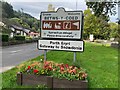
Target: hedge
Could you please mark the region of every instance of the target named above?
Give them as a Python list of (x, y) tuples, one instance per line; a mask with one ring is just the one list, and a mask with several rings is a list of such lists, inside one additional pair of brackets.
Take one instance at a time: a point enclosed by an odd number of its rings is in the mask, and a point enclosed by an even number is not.
[(20, 41), (25, 41), (25, 36), (21, 36), (17, 35), (13, 37), (15, 38), (13, 39)]
[(7, 34), (2, 34), (2, 42), (8, 42), (9, 38), (9, 35)]

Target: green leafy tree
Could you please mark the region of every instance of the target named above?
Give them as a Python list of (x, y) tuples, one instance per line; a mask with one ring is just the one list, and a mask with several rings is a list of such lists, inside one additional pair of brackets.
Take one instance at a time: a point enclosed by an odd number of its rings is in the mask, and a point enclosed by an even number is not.
[(118, 36), (118, 24), (116, 23), (111, 23), (113, 22), (109, 23), (111, 32), (110, 33), (110, 37), (113, 38), (117, 38)]
[(84, 21), (84, 32), (83, 32), (86, 38), (87, 37), (88, 38), (90, 34), (94, 34), (94, 37), (100, 39), (105, 39), (109, 38), (110, 29), (109, 28), (109, 23), (108, 25), (107, 21), (104, 20), (102, 16), (100, 16), (98, 17), (91, 13), (93, 12), (89, 9), (88, 9), (84, 11), (84, 18), (85, 16)]
[(91, 8), (95, 15), (96, 16), (98, 17), (102, 15), (102, 18), (103, 16), (105, 20), (108, 21), (109, 21), (109, 14), (108, 16), (109, 12), (111, 15), (115, 15), (116, 13), (116, 12), (115, 8), (116, 10), (116, 4), (118, 3), (114, 2), (106, 2), (106, 0), (102, 0), (101, 2), (101, 0), (97, 0), (97, 2), (90, 2), (93, 0), (87, 0), (86, 5), (89, 7), (87, 8)]
[(32, 31), (38, 31), (39, 27), (39, 24), (37, 19), (26, 13), (22, 12), (19, 10), (20, 11), (15, 11), (15, 17), (20, 18), (22, 22), (22, 26), (23, 26), (30, 29), (35, 29)]
[(9, 23), (10, 27), (12, 25), (16, 25), (20, 27), (22, 26), (22, 20), (18, 18), (11, 18), (10, 20), (9, 18), (10, 24)]
[(94, 28), (92, 27), (94, 27), (93, 23), (92, 23), (95, 18), (95, 16), (91, 14), (93, 13), (89, 10), (91, 9), (88, 9), (84, 11), (84, 18), (85, 16), (84, 21), (84, 32), (83, 32), (85, 37), (88, 38), (90, 34), (93, 34), (94, 30)]
[(6, 2), (0, 1), (0, 2), (2, 5), (2, 17), (5, 18), (10, 18), (14, 17), (14, 11), (12, 5), (10, 5), (10, 4)]

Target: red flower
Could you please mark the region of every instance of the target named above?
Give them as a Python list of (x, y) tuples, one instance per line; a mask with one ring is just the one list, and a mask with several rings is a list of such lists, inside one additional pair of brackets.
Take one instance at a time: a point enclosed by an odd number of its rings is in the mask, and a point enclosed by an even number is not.
[(30, 69), (31, 67), (29, 65), (27, 69)]
[(62, 64), (61, 63), (60, 68), (64, 68), (64, 64)]
[(47, 69), (48, 66), (45, 66), (44, 64), (44, 69)]
[(36, 69), (32, 72), (36, 73), (40, 72)]
[(65, 65), (67, 69), (69, 66), (68, 64)]

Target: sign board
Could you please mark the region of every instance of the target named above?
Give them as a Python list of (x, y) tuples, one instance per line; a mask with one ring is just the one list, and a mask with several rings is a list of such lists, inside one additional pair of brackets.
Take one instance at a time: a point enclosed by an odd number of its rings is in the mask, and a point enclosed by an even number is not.
[(81, 39), (81, 34), (83, 24), (82, 26), (83, 19), (82, 21), (83, 17), (83, 12), (81, 11), (65, 11), (65, 9), (64, 8), (60, 8), (56, 11), (58, 12), (41, 12), (41, 38), (55, 38), (70, 39)]
[(49, 50), (60, 50), (73, 51), (83, 51), (83, 46), (84, 42), (82, 41), (75, 41), (61, 40), (38, 40), (38, 49)]
[(90, 34), (90, 39), (89, 37), (90, 41), (94, 41), (94, 39), (93, 34)]

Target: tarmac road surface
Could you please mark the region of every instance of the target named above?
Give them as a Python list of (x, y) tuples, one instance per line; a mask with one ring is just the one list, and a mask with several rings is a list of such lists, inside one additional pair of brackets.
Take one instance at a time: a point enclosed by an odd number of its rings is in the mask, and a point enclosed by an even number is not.
[(2, 66), (0, 63), (0, 73), (10, 69), (19, 64), (23, 62), (24, 61), (31, 59), (43, 54), (45, 52), (42, 50), (38, 50), (37, 47), (37, 43), (30, 43), (28, 44), (23, 44), (8, 46), (2, 47), (1, 51), (2, 50), (1, 52), (0, 52), (2, 56)]

